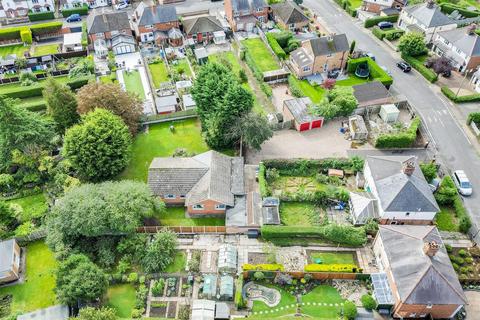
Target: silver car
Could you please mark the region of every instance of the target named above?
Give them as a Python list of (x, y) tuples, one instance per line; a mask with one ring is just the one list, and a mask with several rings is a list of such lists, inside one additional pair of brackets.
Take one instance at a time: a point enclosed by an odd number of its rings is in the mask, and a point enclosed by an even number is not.
[(472, 191), (472, 186), (467, 176), (463, 170), (455, 170), (453, 174), (453, 179), (456, 186), (460, 194), (464, 196), (469, 196), (472, 194), (473, 190)]

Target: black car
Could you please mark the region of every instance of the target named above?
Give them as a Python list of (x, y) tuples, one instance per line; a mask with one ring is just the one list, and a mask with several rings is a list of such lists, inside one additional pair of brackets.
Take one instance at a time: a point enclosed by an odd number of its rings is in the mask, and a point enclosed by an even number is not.
[(376, 25), (381, 29), (386, 29), (393, 28), (394, 26), (392, 22), (384, 21), (380, 22)]
[(399, 67), (402, 71), (406, 73), (411, 71), (411, 66), (407, 63), (403, 61), (397, 63), (397, 67)]

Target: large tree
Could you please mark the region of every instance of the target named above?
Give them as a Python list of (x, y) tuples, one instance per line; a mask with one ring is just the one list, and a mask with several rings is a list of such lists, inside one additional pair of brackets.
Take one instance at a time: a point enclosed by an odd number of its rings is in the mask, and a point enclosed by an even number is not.
[(78, 113), (83, 114), (87, 113), (97, 108), (102, 108), (110, 111), (114, 114), (120, 116), (128, 126), (131, 133), (134, 134), (137, 132), (139, 125), (139, 119), (143, 112), (142, 102), (138, 97), (121, 89), (119, 85), (114, 84), (90, 83), (81, 88), (77, 93)]
[(6, 171), (12, 162), (12, 152), (17, 149), (22, 153), (32, 149), (40, 149), (49, 147), (53, 137), (55, 136), (54, 124), (51, 120), (39, 114), (28, 111), (23, 107), (18, 105), (16, 100), (0, 96), (0, 171)]
[(420, 33), (410, 32), (405, 34), (400, 38), (398, 46), (399, 51), (404, 55), (409, 56), (413, 56), (413, 57), (421, 55), (427, 52), (424, 36)]
[[(273, 136), (273, 132), (270, 126), (266, 117), (252, 111), (246, 114), (238, 120), (231, 124), (230, 131), (230, 136), (240, 142), (240, 150), (242, 150), (242, 145), (244, 144), (248, 147), (257, 150), (261, 150), (261, 144)], [(242, 153), (240, 151), (240, 156)]]
[(130, 155), (132, 139), (127, 127), (124, 123), (121, 118), (104, 109), (97, 109), (82, 117), (82, 123), (69, 128), (65, 134), (63, 154), (69, 160), (81, 179), (88, 181), (102, 181), (113, 177), (122, 171), (126, 166), (130, 159)]
[(121, 181), (117, 182), (107, 182), (96, 184), (85, 184), (73, 188), (57, 201), (46, 221), (47, 237), (46, 241), (59, 257), (64, 257), (73, 249), (90, 253), (93, 257), (106, 251), (112, 252), (116, 250), (116, 243), (107, 242), (110, 240), (119, 240), (124, 236), (134, 234), (137, 227), (141, 225), (143, 218), (151, 216), (154, 212), (163, 208), (159, 200), (153, 197), (147, 185), (143, 183), (130, 181)]
[(73, 305), (80, 302), (90, 302), (103, 296), (107, 290), (108, 282), (106, 274), (86, 256), (81, 254), (75, 254), (70, 256), (64, 261), (59, 264), (56, 277), (56, 291), (59, 301), (62, 303)]
[(107, 307), (103, 307), (99, 309), (96, 309), (92, 307), (86, 307), (81, 309), (80, 309), (79, 313), (77, 317), (71, 317), (70, 320), (116, 320), (117, 318), (115, 310), (111, 308)]
[(149, 273), (155, 272), (159, 272), (164, 271), (167, 266), (172, 263), (174, 258), (177, 244), (177, 238), (176, 234), (169, 230), (165, 230), (156, 234), (153, 241), (149, 245), (142, 260), (142, 265), (145, 271)]
[(323, 117), (327, 120), (337, 117), (347, 116), (351, 115), (358, 105), (358, 101), (353, 94), (353, 89), (349, 87), (338, 86), (331, 90), (330, 90), (327, 96), (319, 105), (312, 108), (312, 110), (314, 113)]
[(251, 93), (241, 86), (236, 76), (226, 67), (220, 64), (214, 63), (210, 63), (201, 68), (192, 91), (192, 94), (197, 106), (197, 110), (201, 121), (203, 134), (208, 145), (216, 149), (230, 146), (236, 141), (229, 134), (231, 124), (250, 111), (253, 106), (253, 97)]
[(54, 120), (60, 133), (64, 133), (65, 130), (78, 122), (79, 118), (77, 111), (77, 103), (75, 95), (67, 85), (60, 83), (50, 76), (46, 81), (43, 92), (43, 96), (47, 104), (47, 112)]

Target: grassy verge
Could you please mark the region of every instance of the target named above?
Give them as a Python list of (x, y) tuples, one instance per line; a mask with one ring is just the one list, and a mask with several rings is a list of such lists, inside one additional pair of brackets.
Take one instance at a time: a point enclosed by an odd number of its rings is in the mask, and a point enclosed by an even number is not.
[(165, 270), (165, 272), (170, 273), (182, 272), (185, 271), (186, 263), (186, 253), (183, 251), (179, 250), (175, 255), (174, 260)]

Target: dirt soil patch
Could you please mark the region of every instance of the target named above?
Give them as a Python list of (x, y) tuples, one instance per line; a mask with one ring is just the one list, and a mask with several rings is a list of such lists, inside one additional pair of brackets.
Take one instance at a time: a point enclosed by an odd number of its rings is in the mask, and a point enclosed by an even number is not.
[(157, 307), (151, 307), (150, 310), (150, 316), (153, 317), (164, 318), (166, 314), (167, 308), (167, 304), (163, 302), (164, 306), (162, 305), (161, 307), (155, 306)]
[(178, 302), (171, 301), (168, 305), (167, 318), (174, 318), (176, 317), (177, 303)]
[(265, 253), (249, 252), (248, 255), (248, 263), (251, 264), (267, 264), (267, 256)]

